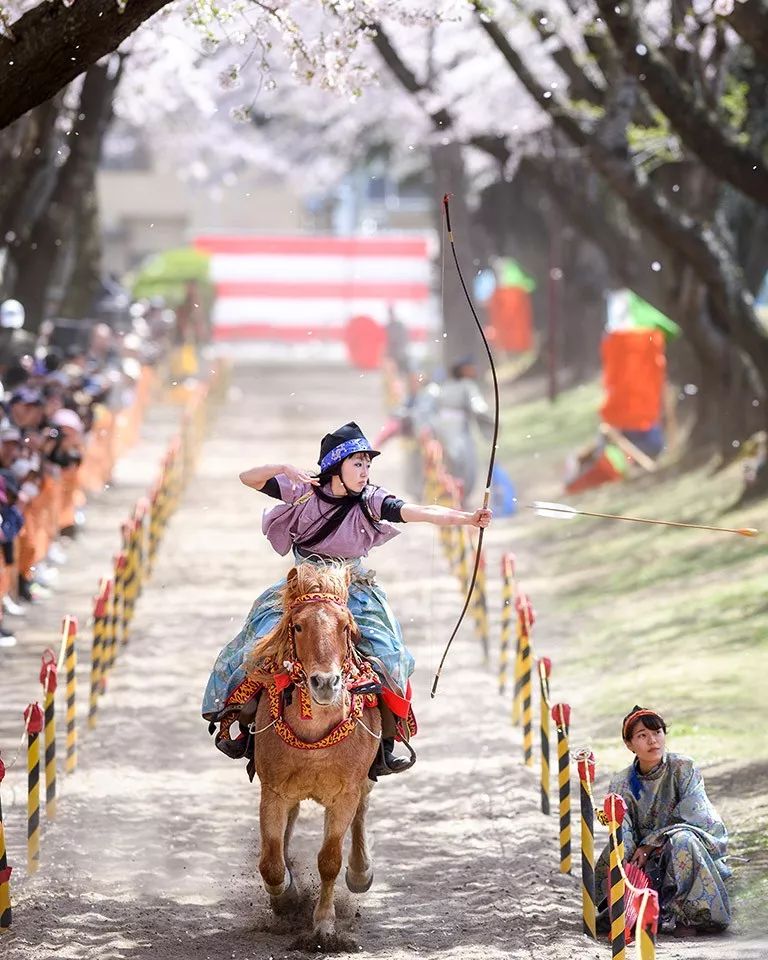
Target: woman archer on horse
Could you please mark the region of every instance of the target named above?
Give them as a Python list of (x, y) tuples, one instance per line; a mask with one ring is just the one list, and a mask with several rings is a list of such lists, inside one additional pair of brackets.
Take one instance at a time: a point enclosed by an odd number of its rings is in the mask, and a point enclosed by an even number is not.
[[(406, 741), (413, 730), (409, 679), (415, 662), (404, 643), (401, 630), (384, 593), (360, 562), (370, 551), (399, 535), (394, 524), (420, 522), (443, 526), (487, 527), (493, 514), (486, 508), (468, 512), (437, 505), (410, 504), (368, 481), (372, 459), (380, 454), (371, 446), (356, 423), (350, 422), (324, 437), (320, 446), (319, 473), (316, 477), (288, 464), (269, 464), (241, 472), (240, 480), (247, 486), (283, 502), (265, 512), (261, 528), (274, 549), (283, 556), (292, 551), (297, 564), (324, 564), (342, 561), (350, 567), (348, 606), (359, 632), (357, 649), (372, 665), (381, 683), (382, 745), (371, 771), (371, 778), (408, 769), (414, 761), (393, 756), (395, 737)], [(249, 656), (260, 639), (273, 630), (283, 615), (282, 602), (285, 578), (257, 598), (240, 632), (219, 654), (205, 692), (202, 711), (205, 719), (220, 726), (215, 745), (230, 757), (243, 756), (248, 746), (245, 732), (230, 740), (229, 729), (240, 716), (242, 700), (237, 694), (247, 677)]]

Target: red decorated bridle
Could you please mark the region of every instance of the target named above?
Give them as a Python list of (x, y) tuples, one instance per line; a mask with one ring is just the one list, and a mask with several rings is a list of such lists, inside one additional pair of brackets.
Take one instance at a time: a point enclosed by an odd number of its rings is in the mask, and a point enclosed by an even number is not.
[[(345, 656), (342, 666), (342, 678), (344, 687), (349, 694), (349, 705), (345, 718), (319, 741), (308, 741), (301, 738), (284, 718), (284, 703), (283, 692), (291, 683), (299, 691), (300, 715), (302, 720), (312, 719), (312, 701), (308, 686), (308, 677), (296, 651), (293, 621), (289, 624), (291, 638), (288, 657), (274, 673), (273, 682), (268, 685), (271, 723), (261, 730), (251, 730), (255, 735), (272, 727), (285, 743), (298, 749), (313, 750), (325, 749), (343, 742), (355, 729), (365, 710), (378, 706), (378, 695), (364, 690), (379, 682), (371, 665), (360, 657), (348, 636)], [(289, 607), (290, 611), (307, 603), (333, 603), (346, 608), (346, 602), (334, 594), (316, 592), (302, 595), (291, 602)]]

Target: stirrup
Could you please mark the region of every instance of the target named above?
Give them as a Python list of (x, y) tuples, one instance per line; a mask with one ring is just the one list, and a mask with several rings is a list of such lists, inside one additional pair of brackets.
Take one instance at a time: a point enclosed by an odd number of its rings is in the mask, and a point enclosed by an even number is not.
[(231, 759), (239, 759), (247, 755), (252, 736), (246, 732), (240, 727), (241, 733), (232, 740), (229, 735), (230, 731), (237, 721), (237, 712), (229, 711), (220, 716), (218, 731), (216, 731), (216, 724), (213, 720), (209, 725), (209, 733), (215, 734), (214, 742), (217, 749)]
[(217, 736), (214, 742), (217, 749), (232, 759), (240, 759), (246, 755), (248, 751), (250, 736), (242, 733), (235, 739), (231, 739), (227, 736)]
[(397, 761), (397, 765), (390, 765), (387, 759), (387, 753), (382, 739), (378, 752), (369, 772), (368, 776), (373, 782), (377, 782), (379, 776), (384, 776), (401, 773), (407, 771), (415, 764), (417, 757), (415, 752), (408, 741), (402, 741), (404, 745), (410, 754), (409, 758), (393, 758)]
[[(384, 763), (390, 773), (399, 773), (404, 772), (414, 766), (417, 759), (416, 753), (407, 740), (403, 740), (402, 743), (407, 750), (409, 754), (408, 758), (399, 757), (393, 758), (399, 762), (397, 767), (390, 767), (387, 761), (387, 758), (382, 745), (382, 751)], [(401, 761), (405, 761), (407, 765), (403, 766)]]

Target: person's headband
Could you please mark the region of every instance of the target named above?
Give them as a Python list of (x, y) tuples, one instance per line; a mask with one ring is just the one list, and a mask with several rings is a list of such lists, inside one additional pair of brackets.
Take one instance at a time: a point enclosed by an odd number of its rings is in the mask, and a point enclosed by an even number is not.
[(657, 712), (645, 709), (635, 711), (627, 716), (623, 722), (622, 733), (623, 740), (627, 741), (629, 738), (628, 734), (635, 722), (646, 717), (653, 717), (657, 719), (664, 725), (663, 718)]
[(370, 443), (363, 437), (351, 439), (343, 442), (333, 449), (323, 457), (319, 464), (321, 472), (326, 471), (354, 453), (363, 453), (375, 454), (371, 447)]

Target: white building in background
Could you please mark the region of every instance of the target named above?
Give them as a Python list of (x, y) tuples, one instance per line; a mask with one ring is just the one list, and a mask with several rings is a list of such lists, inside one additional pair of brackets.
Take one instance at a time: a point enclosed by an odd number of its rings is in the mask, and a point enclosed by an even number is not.
[(212, 229), (299, 232), (313, 229), (315, 217), (306, 211), (303, 203), (282, 181), (261, 175), (228, 178), (228, 182), (213, 185), (181, 179), (173, 169), (148, 161), (116, 166), (107, 162), (99, 172), (97, 186), (104, 239), (104, 267), (107, 272), (120, 276), (138, 267), (150, 256), (164, 250), (187, 245), (192, 237)]
[(259, 172), (228, 173), (215, 185), (201, 175), (196, 181), (194, 165), (182, 175), (128, 132), (118, 130), (108, 144), (97, 184), (104, 241), (104, 271), (122, 279), (153, 255), (176, 247), (193, 246), (212, 254), (211, 272), (217, 295), (213, 313), (213, 337), (222, 349), (264, 357), (344, 359), (349, 348), (351, 320), (375, 323), (379, 337), (391, 310), (406, 326), (416, 354), (422, 354), (434, 340), (439, 311), (435, 293), (436, 238), (430, 219), (429, 199), (418, 179), (402, 184), (391, 177), (382, 158), (353, 172), (333, 192), (303, 199), (282, 179)]
[(136, 269), (149, 255), (188, 244), (196, 237), (212, 232), (281, 234), (330, 233), (338, 235), (373, 234), (382, 231), (424, 230), (432, 227), (427, 194), (419, 182), (399, 183), (388, 176), (381, 160), (373, 168), (356, 170), (332, 193), (307, 200), (299, 196), (284, 180), (261, 172), (227, 174), (215, 185), (203, 179), (184, 179), (166, 158), (158, 158), (130, 132), (117, 130), (108, 140), (97, 186), (104, 237), (104, 269), (121, 278), (127, 271)]

